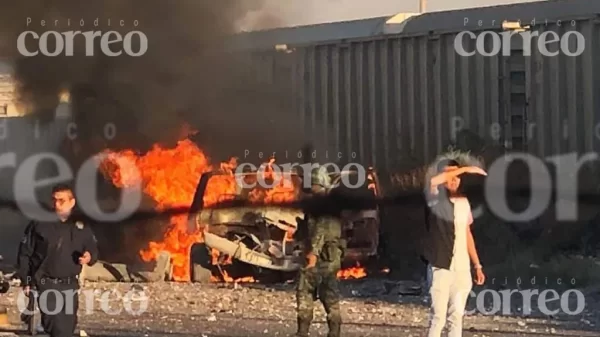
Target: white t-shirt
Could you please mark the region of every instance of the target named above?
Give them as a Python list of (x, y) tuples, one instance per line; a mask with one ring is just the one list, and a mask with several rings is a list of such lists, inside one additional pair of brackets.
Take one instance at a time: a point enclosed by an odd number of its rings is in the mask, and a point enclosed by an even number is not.
[(455, 236), (453, 252), (453, 257), (451, 262), (450, 269), (452, 271), (470, 272), (470, 260), (467, 247), (467, 227), (471, 225), (473, 221), (470, 205), (468, 199), (461, 197), (456, 198), (451, 198), (451, 200), (454, 204), (454, 230)]

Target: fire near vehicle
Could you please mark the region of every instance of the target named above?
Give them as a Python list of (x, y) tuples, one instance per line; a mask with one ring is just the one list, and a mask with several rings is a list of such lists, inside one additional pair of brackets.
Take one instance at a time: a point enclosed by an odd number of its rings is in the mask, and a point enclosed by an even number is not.
[[(234, 262), (251, 268), (254, 275), (277, 275), (285, 277), (298, 271), (303, 265), (303, 245), (307, 234), (304, 213), (299, 209), (280, 207), (269, 203), (297, 200), (302, 195), (303, 176), (297, 173), (283, 174), (277, 178), (259, 171), (233, 174), (231, 172), (215, 171), (201, 175), (192, 206), (191, 224), (204, 229), (204, 242), (195, 244), (191, 250), (191, 276), (193, 282), (208, 282), (213, 272)], [(358, 211), (343, 211), (342, 218), (344, 223), (343, 236), (347, 243), (347, 247), (344, 259), (344, 266), (366, 263), (377, 256), (379, 240), (379, 210), (375, 208)], [(374, 197), (380, 194), (377, 174), (372, 168), (365, 171), (350, 170), (329, 174), (335, 192), (350, 193), (357, 196)], [(207, 198), (216, 198), (215, 205), (222, 205), (240, 200), (260, 200), (265, 202), (266, 206), (248, 207), (204, 208)], [(212, 196), (205, 195), (208, 185), (213, 184), (236, 183), (236, 194)]]

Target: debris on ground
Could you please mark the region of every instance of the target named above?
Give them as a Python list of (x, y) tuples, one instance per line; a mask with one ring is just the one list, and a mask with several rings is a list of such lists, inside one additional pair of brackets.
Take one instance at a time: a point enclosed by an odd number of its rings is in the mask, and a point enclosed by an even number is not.
[[(266, 330), (273, 336), (291, 334), (295, 327), (295, 298), (294, 283), (271, 285), (251, 283), (245, 284), (202, 284), (169, 282), (141, 283), (85, 282), (80, 299), (80, 326), (93, 336), (113, 327), (150, 336), (177, 333), (185, 334), (188, 330), (193, 335), (225, 335), (219, 332), (242, 327), (256, 329), (256, 334), (260, 335)], [(341, 287), (343, 298), (341, 304), (344, 321), (351, 325), (350, 331), (363, 331), (366, 335), (378, 336), (379, 331), (387, 333), (404, 329), (415, 336), (422, 333), (427, 324), (428, 310), (422, 295), (409, 295), (418, 288), (416, 283), (376, 279), (364, 279), (342, 282)], [(600, 324), (599, 301), (586, 302), (586, 308), (580, 315), (569, 317), (558, 315), (556, 319), (527, 317), (517, 313), (512, 316), (472, 314), (465, 317), (465, 331), (488, 331), (508, 334), (518, 332), (585, 336), (587, 331), (592, 331)], [(18, 288), (12, 288), (8, 293), (0, 297), (0, 306), (7, 308), (13, 324), (19, 323), (17, 308)], [(326, 331), (326, 315), (321, 305), (315, 305), (315, 322), (320, 324), (314, 329)], [(92, 310), (86, 310), (85, 304), (86, 296), (96, 296)], [(107, 314), (106, 309), (114, 314)]]

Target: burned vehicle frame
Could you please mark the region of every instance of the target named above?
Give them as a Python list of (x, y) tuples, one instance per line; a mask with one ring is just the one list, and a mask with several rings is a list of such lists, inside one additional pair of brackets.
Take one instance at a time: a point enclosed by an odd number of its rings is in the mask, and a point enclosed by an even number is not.
[[(190, 226), (203, 229), (205, 242), (194, 244), (191, 249), (190, 272), (192, 282), (209, 282), (213, 274), (221, 272), (221, 265), (226, 261), (233, 262), (253, 271), (252, 275), (261, 280), (261, 275), (270, 280), (282, 281), (289, 278), (302, 268), (304, 261), (302, 252), (307, 226), (303, 225), (305, 216), (301, 209), (288, 208), (268, 204), (257, 207), (218, 207), (204, 208), (204, 197), (210, 182), (215, 177), (226, 175), (232, 176), (236, 179), (250, 179), (256, 181), (260, 172), (233, 173), (220, 171), (214, 171), (203, 174), (200, 179), (192, 205), (192, 211), (189, 218)], [(347, 247), (343, 262), (344, 266), (354, 266), (358, 263), (364, 265), (376, 259), (378, 255), (380, 228), (380, 211), (375, 205), (374, 208), (357, 211), (342, 211), (343, 237), (347, 243)], [(374, 169), (370, 168), (363, 171), (350, 170), (329, 174), (335, 189), (345, 189), (344, 193), (366, 193), (373, 198), (381, 194), (377, 175)], [(302, 176), (297, 173), (291, 173), (290, 177), (296, 198), (301, 195)], [(251, 191), (238, 185), (236, 195), (225, 197), (228, 201), (236, 198), (244, 200)], [(359, 178), (361, 172), (365, 173), (361, 183), (352, 182), (350, 188), (341, 182)], [(216, 205), (224, 205), (226, 200), (218, 200)]]

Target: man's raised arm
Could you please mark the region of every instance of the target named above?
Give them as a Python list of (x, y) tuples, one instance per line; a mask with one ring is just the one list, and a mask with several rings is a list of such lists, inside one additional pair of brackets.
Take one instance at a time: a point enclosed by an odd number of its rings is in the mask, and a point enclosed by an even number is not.
[(482, 169), (476, 166), (469, 166), (465, 167), (462, 167), (442, 172), (434, 176), (430, 180), (430, 185), (432, 189), (434, 189), (441, 185), (445, 183), (451, 178), (465, 173), (478, 174), (482, 175), (487, 176), (487, 173)]

